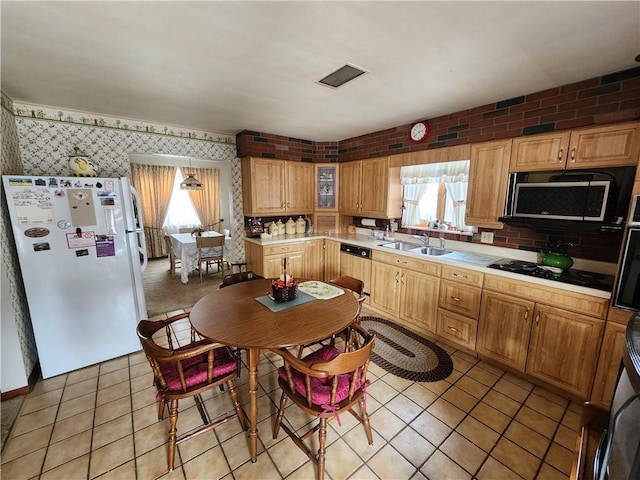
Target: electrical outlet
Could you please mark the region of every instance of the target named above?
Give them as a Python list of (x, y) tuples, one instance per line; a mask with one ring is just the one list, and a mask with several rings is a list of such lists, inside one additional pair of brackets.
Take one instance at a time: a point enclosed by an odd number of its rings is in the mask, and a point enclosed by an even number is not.
[(492, 232), (482, 232), (481, 235), (481, 243), (484, 243), (493, 244), (494, 238), (494, 233)]

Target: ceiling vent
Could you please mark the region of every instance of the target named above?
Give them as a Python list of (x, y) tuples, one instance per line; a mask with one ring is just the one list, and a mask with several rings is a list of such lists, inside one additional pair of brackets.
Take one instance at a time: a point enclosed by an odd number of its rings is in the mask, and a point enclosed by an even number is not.
[(346, 64), (345, 65), (321, 79), (319, 83), (330, 87), (337, 88), (354, 79), (365, 73), (365, 71), (352, 65)]

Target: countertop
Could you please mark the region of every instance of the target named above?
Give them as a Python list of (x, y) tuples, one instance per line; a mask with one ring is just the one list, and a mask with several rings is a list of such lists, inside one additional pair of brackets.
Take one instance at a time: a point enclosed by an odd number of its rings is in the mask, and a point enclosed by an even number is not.
[[(444, 256), (427, 256), (417, 253), (386, 248), (379, 245), (393, 240), (385, 240), (375, 239), (370, 236), (369, 230), (358, 228), (355, 235), (343, 234), (331, 235), (301, 234), (287, 235), (270, 238), (245, 238), (246, 241), (265, 246), (317, 239), (328, 239), (381, 251), (447, 265), (454, 265), (494, 275), (546, 286), (607, 299), (611, 299), (611, 292), (559, 282), (542, 278), (532, 277), (510, 272), (489, 268), (488, 265), (504, 258), (534, 262), (538, 262), (538, 254), (534, 252), (452, 240), (446, 240), (446, 248), (455, 253)], [(614, 276), (617, 266), (614, 264), (575, 258), (573, 268), (612, 275)], [(411, 235), (396, 233), (395, 240), (413, 243), (421, 247), (421, 240), (416, 238)], [(430, 240), (430, 245), (439, 247), (440, 241), (433, 235)]]

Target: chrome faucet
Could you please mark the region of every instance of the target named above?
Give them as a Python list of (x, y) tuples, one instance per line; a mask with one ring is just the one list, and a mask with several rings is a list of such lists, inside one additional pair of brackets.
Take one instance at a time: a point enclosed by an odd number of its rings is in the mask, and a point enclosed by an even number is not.
[(430, 238), (428, 234), (426, 233), (423, 235), (414, 235), (413, 237), (421, 240), (423, 244), (423, 246), (427, 247), (429, 246)]
[(443, 237), (441, 237), (439, 238), (440, 242), (440, 249), (443, 250), (445, 249), (445, 238)]

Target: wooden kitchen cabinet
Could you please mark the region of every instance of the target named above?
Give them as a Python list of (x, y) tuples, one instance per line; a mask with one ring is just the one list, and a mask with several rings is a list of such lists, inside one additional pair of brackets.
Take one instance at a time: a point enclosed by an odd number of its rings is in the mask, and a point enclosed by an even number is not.
[(243, 212), (245, 216), (270, 216), (282, 214), (292, 215), (309, 213), (313, 211), (314, 173), (314, 167), (312, 163), (286, 161), (282, 160), (246, 157), (241, 160), (242, 176)]
[(451, 265), (444, 265), (442, 268), (438, 299), (438, 305), (436, 333), (442, 337), (471, 350), (476, 351), (476, 341), (477, 323), (480, 307), (483, 279), (484, 273)]
[(640, 123), (634, 122), (600, 127), (593, 127), (514, 138), (510, 167), (510, 172), (523, 172), (568, 169), (597, 168), (637, 165), (640, 152)]
[(537, 304), (534, 314), (526, 369), (526, 373), (562, 389), (583, 399), (589, 398), (594, 377), (605, 321), (551, 307)]
[(340, 274), (340, 242), (332, 240), (324, 239), (324, 281), (327, 282), (338, 277)]
[(247, 241), (245, 241), (245, 256), (247, 263), (247, 270), (251, 270), (258, 274), (268, 278), (278, 278), (283, 272), (283, 259), (287, 257), (287, 273), (297, 278), (307, 278), (308, 276), (305, 251), (306, 247), (303, 241), (264, 246)]
[(402, 191), (399, 174), (399, 168), (389, 169), (389, 156), (371, 159), (341, 163), (339, 173), (340, 177), (339, 190), (339, 208), (340, 214), (378, 218), (402, 218)]
[(504, 228), (504, 224), (497, 219), (504, 214), (504, 210), (508, 179), (512, 140), (501, 141), (473, 144), (471, 148), (471, 155), (465, 221), (466, 225), (498, 229)]
[(503, 364), (521, 371), (525, 370), (528, 348), (531, 323), (535, 304), (533, 302), (498, 293), (485, 291), (482, 296), (482, 300), (478, 326), (477, 352)]
[(609, 321), (606, 325), (599, 357), (595, 378), (591, 395), (591, 403), (604, 409), (609, 411), (618, 376), (625, 344), (625, 338), (626, 326), (622, 324)]
[(304, 278), (316, 280), (323, 280), (324, 272), (324, 243), (322, 239), (305, 240), (305, 259), (306, 263), (305, 268), (306, 272)]
[(370, 306), (395, 318), (402, 324), (419, 332), (436, 333), (437, 295), (440, 281), (439, 277), (440, 265), (404, 256), (375, 251), (371, 272), (371, 293)]
[(315, 186), (314, 209), (312, 219), (315, 232), (326, 235), (335, 234), (339, 231), (338, 192), (339, 167), (337, 163), (331, 163), (327, 164), (314, 164), (315, 171), (314, 182)]
[(478, 353), (502, 364), (520, 371), (584, 400), (590, 397), (604, 326), (604, 317), (609, 302), (605, 299), (528, 282), (524, 282), (494, 275), (485, 275), (478, 331)]

